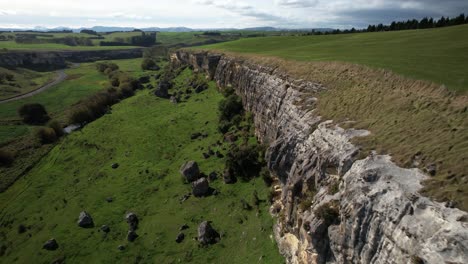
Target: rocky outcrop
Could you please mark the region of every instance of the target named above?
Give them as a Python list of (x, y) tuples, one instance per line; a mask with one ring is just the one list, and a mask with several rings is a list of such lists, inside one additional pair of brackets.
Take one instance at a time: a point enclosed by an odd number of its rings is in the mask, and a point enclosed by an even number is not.
[(0, 67), (12, 68), (17, 67), (49, 69), (58, 69), (65, 68), (68, 62), (80, 63), (85, 62), (91, 62), (99, 60), (105, 60), (126, 59), (142, 57), (143, 49), (139, 48), (132, 49), (99, 50), (91, 50), (83, 51), (85, 50), (63, 51), (16, 51), (0, 52)]
[(275, 69), (239, 59), (212, 53), (180, 51), (172, 55), (172, 63), (177, 64), (189, 64), (197, 71), (204, 73), (221, 87), (233, 87), (242, 98), (245, 108), (253, 114), (257, 138), (268, 145), (267, 158), (269, 169), (280, 181), (279, 194), (271, 211), (279, 217), (274, 232), (281, 252), (289, 263), (468, 263), (468, 213), (434, 202), (418, 193), (422, 182), (427, 176), (417, 169), (404, 169), (394, 165), (389, 156), (373, 155), (358, 160), (359, 149), (350, 142), (353, 137), (366, 136), (370, 132), (353, 129), (344, 129), (330, 121), (322, 120), (315, 109), (318, 93), (327, 89), (316, 83), (295, 79)]

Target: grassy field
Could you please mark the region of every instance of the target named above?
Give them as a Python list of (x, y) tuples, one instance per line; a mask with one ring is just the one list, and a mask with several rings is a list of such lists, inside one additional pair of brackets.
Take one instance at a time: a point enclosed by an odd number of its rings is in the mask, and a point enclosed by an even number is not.
[[(255, 190), (263, 201), (267, 199), (268, 189), (260, 179), (255, 179), (250, 182), (225, 185), (220, 178), (210, 185), (220, 191), (220, 195), (203, 198), (191, 198), (180, 204), (179, 199), (190, 190), (190, 186), (182, 183), (178, 169), (187, 160), (197, 160), (203, 172), (222, 171), (225, 160), (218, 158), (203, 159), (202, 151), (223, 138), (217, 129), (218, 115), (216, 108), (222, 97), (216, 90), (214, 83), (210, 83), (210, 88), (202, 93), (193, 95), (187, 102), (173, 104), (168, 100), (156, 98), (151, 91), (145, 90), (113, 107), (112, 112), (67, 137), (59, 144), (29, 173), (0, 196), (0, 243), (5, 251), (0, 263), (49, 263), (57, 259), (65, 259), (66, 263), (187, 263), (284, 263), (271, 236), (272, 219), (268, 214), (266, 202), (262, 202), (258, 212), (243, 210), (240, 200), (245, 199), (250, 202)], [(222, 235), (220, 243), (204, 248), (192, 239), (196, 234), (197, 226), (203, 220), (212, 220), (214, 226)], [(141, 218), (137, 232), (140, 236), (133, 244), (126, 241), (127, 224), (124, 218), (125, 212), (133, 211)], [(79, 228), (76, 223), (78, 215), (81, 210), (89, 211), (97, 227), (89, 229)], [(43, 243), (53, 236), (60, 245), (58, 251), (50, 252), (41, 249)], [(185, 239), (180, 245), (174, 241), (182, 224), (189, 224)], [(190, 71), (186, 70), (175, 81), (181, 86), (190, 76)], [(191, 140), (190, 135), (197, 131), (208, 133), (208, 138)], [(97, 230), (105, 223), (111, 230), (107, 236)], [(17, 233), (19, 224), (28, 227), (24, 234)], [(116, 162), (121, 165), (114, 171), (110, 165)], [(117, 250), (118, 245), (125, 245), (126, 249), (122, 251)], [(105, 200), (110, 196), (114, 200), (111, 204)]]
[(14, 80), (10, 81), (5, 81), (2, 83), (0, 83), (0, 99), (4, 99), (13, 97), (30, 91), (36, 89), (53, 80), (55, 76), (55, 72), (39, 72), (26, 69), (19, 69), (11, 70), (3, 68), (0, 68), (0, 73), (6, 73), (14, 75)]
[(353, 34), (340, 35), (250, 38), (200, 47), (200, 49), (216, 50), (276, 57), (299, 61), (342, 61), (360, 64), (378, 68), (388, 69), (411, 78), (427, 80), (446, 85), (449, 89), (457, 91), (468, 91), (468, 25), (458, 26), (436, 29)]

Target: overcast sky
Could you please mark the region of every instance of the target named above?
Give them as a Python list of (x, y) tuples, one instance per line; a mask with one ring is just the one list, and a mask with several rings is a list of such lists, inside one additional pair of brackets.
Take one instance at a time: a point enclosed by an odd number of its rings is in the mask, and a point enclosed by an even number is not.
[(337, 28), (363, 27), (371, 23), (388, 23), (394, 20), (401, 20), (413, 18), (449, 16), (454, 16), (463, 12), (468, 14), (468, 0), (269, 0), (244, 1), (222, 0), (171, 0), (167, 1), (151, 0), (0, 0), (0, 27), (28, 28), (37, 26), (52, 27), (64, 26), (69, 27), (89, 27), (98, 25), (107, 26), (154, 27), (165, 27), (182, 26), (194, 28), (222, 28), (231, 27), (238, 28), (264, 26), (270, 26), (290, 28), (316, 28), (320, 27)]

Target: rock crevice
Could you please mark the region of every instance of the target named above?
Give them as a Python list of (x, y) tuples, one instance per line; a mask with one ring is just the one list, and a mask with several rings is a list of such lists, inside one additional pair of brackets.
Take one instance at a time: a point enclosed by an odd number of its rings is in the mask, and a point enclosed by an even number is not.
[(253, 114), (257, 138), (269, 146), (266, 157), (269, 169), (280, 181), (281, 194), (271, 210), (279, 217), (274, 232), (280, 251), (289, 263), (468, 263), (468, 213), (434, 202), (418, 193), (422, 182), (427, 176), (417, 169), (404, 169), (395, 165), (389, 156), (374, 155), (358, 160), (359, 149), (349, 141), (354, 137), (369, 135), (368, 131), (342, 128), (330, 121), (322, 120), (314, 108), (319, 92), (327, 90), (321, 84), (303, 80), (297, 80), (275, 69), (233, 57), (205, 52), (178, 51), (171, 56), (172, 64), (189, 65), (196, 71), (204, 73), (221, 87), (232, 87), (242, 99), (245, 108)]

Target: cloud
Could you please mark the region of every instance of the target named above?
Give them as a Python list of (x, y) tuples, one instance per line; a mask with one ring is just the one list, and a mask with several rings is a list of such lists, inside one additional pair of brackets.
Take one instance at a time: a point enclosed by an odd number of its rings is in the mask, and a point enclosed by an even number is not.
[(127, 19), (142, 20), (150, 20), (153, 18), (150, 16), (145, 16), (133, 14), (127, 14), (122, 12), (118, 12), (110, 15), (110, 17), (117, 18)]
[(306, 8), (315, 6), (318, 4), (318, 0), (277, 0), (277, 5), (285, 7), (300, 8)]
[(17, 13), (16, 11), (8, 10), (0, 10), (0, 16), (16, 15)]

